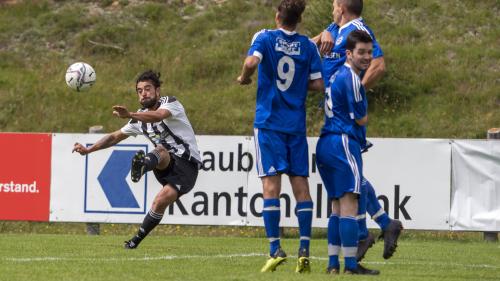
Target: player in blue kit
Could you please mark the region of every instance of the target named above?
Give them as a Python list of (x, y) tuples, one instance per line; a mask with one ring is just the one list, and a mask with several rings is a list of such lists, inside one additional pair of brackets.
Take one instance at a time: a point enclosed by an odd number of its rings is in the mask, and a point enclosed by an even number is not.
[[(363, 176), (361, 152), (366, 145), (366, 125), (368, 121), (367, 109), (368, 105), (364, 88), (361, 83), (360, 73), (368, 68), (372, 59), (373, 41), (369, 34), (361, 30), (354, 30), (347, 36), (346, 45), (347, 62), (336, 71), (331, 77), (326, 91), (325, 104), (325, 122), (317, 146), (316, 153), (318, 169), (329, 198), (333, 199), (332, 204), (332, 217), (337, 219), (329, 219), (328, 233), (338, 232), (338, 236), (345, 260), (344, 274), (362, 274), (375, 275), (380, 273), (375, 270), (369, 270), (359, 265), (356, 258), (358, 242), (358, 224), (357, 219), (359, 198)], [(340, 243), (329, 241), (328, 249), (329, 257), (328, 273), (335, 274), (339, 273), (339, 262), (338, 257)], [(330, 255), (333, 251), (337, 255)]]
[(263, 217), (267, 236), (270, 242), (270, 257), (260, 272), (269, 272), (285, 261), (286, 255), (280, 246), (279, 226), (280, 218), (280, 210), (281, 174), (288, 174), (297, 203), (295, 210), (298, 220), (300, 236), (300, 242), (296, 272), (310, 272), (309, 255), (309, 247), (311, 232), (313, 205), (309, 190), (307, 178), (309, 174), (308, 153), (306, 134), (306, 119), (305, 102), (308, 90), (320, 91), (324, 90), (321, 72), (321, 60), (316, 46), (308, 37), (299, 34), (295, 31), (305, 7), (305, 0), (282, 0), (278, 6), (275, 20), (278, 28), (274, 30), (262, 30), (254, 35), (247, 57), (244, 62), (241, 74), (236, 80), (243, 85), (250, 84), (252, 75), (258, 67), (258, 78), (254, 134), (257, 156), (257, 165), (258, 175), (262, 179), (264, 204), (263, 209)]
[(362, 72), (361, 81), (366, 89), (371, 89), (383, 75), (385, 71), (385, 61), (383, 56), (383, 52), (371, 29), (366, 25), (361, 17), (363, 6), (362, 0), (333, 0), (333, 23), (328, 26), (323, 32), (313, 38), (313, 41), (320, 47), (320, 51), (323, 55), (323, 75), (327, 81), (346, 60), (346, 39), (348, 34), (355, 30), (363, 30), (370, 34), (373, 41), (373, 59), (368, 69)]
[[(385, 63), (382, 50), (370, 28), (366, 25), (361, 17), (363, 6), (362, 0), (334, 0), (332, 13), (334, 22), (327, 27), (327, 29), (313, 39), (320, 47), (320, 51), (324, 54), (323, 61), (323, 72), (326, 82), (336, 72), (339, 67), (343, 65), (346, 60), (346, 38), (353, 30), (362, 30), (368, 33), (373, 41), (373, 59), (367, 70), (361, 72), (361, 84), (367, 89), (373, 87), (377, 81), (381, 78), (385, 70)], [(374, 189), (368, 180), (363, 179), (358, 218), (360, 241), (357, 256), (358, 262), (362, 259), (367, 251), (375, 242), (375, 238), (368, 231), (366, 224), (366, 210), (370, 214), (373, 220), (375, 220), (382, 230), (381, 238), (384, 237), (384, 249), (383, 256), (386, 260), (391, 257), (396, 249), (397, 245), (397, 241), (403, 226), (399, 220), (390, 219), (388, 215), (380, 205)]]

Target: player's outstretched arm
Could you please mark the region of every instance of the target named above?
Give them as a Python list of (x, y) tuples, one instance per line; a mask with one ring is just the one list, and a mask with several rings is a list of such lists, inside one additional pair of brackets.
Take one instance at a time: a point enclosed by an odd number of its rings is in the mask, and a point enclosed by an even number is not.
[(372, 60), (369, 67), (363, 77), (362, 82), (362, 83), (366, 90), (368, 90), (374, 87), (377, 82), (381, 79), (385, 72), (385, 62), (384, 57), (379, 57)]
[(118, 130), (114, 132), (106, 135), (95, 143), (95, 144), (89, 147), (86, 147), (79, 143), (75, 143), (72, 152), (76, 152), (82, 155), (86, 155), (95, 151), (107, 148), (112, 146), (120, 142), (128, 137), (129, 136), (120, 131), (122, 130)]
[(237, 78), (237, 82), (242, 85), (246, 85), (251, 83), (252, 82), (251, 77), (257, 68), (260, 62), (260, 58), (256, 56), (249, 56), (245, 59), (240, 76)]
[(126, 107), (118, 105), (114, 105), (113, 108), (113, 114), (120, 118), (131, 118), (146, 123), (150, 123), (159, 122), (171, 116), (172, 115), (170, 111), (166, 109), (162, 108), (158, 108), (158, 109), (153, 111), (139, 112), (129, 112)]

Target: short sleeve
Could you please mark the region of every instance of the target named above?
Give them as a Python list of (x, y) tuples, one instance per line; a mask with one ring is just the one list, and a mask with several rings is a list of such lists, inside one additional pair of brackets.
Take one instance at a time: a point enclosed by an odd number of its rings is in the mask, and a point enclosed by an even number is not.
[(184, 109), (182, 105), (175, 97), (171, 96), (170, 96), (166, 99), (162, 100), (162, 103), (161, 103), (159, 108), (168, 110), (172, 115), (173, 117), (177, 117), (183, 114), (184, 114)]
[(309, 80), (316, 80), (322, 78), (322, 63), (320, 55), (317, 46), (311, 41), (310, 40), (311, 58), (310, 71)]
[(121, 132), (129, 136), (134, 136), (134, 137), (140, 134), (142, 134), (142, 130), (139, 125), (138, 121), (131, 119), (128, 123), (121, 128)]
[(248, 50), (247, 56), (254, 56), (258, 57), (262, 61), (264, 53), (265, 47), (264, 43), (266, 30), (264, 29), (254, 34), (249, 51)]

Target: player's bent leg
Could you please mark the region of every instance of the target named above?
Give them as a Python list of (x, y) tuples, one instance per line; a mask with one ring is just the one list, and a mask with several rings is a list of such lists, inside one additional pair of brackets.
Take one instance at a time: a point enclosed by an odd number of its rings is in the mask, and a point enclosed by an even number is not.
[(384, 240), (384, 245), (383, 258), (385, 259), (389, 259), (395, 252), (398, 245), (397, 246), (398, 239), (400, 235), (403, 228), (401, 221), (393, 219), (392, 218), (389, 224), (385, 230), (383, 230), (381, 236)]
[[(159, 170), (163, 170), (167, 168), (169, 166), (171, 158), (169, 153), (167, 149), (161, 145), (158, 145), (154, 150), (146, 155), (146, 169), (147, 171), (151, 170), (155, 168)], [(148, 162), (148, 158), (150, 162), (149, 164)]]
[(142, 241), (160, 222), (167, 206), (174, 202), (178, 197), (178, 191), (170, 185), (165, 185), (156, 196), (151, 209), (145, 217), (136, 235), (129, 240), (124, 242), (124, 249), (133, 249), (137, 248)]
[(142, 150), (138, 150), (132, 159), (131, 168), (131, 178), (132, 182), (138, 182), (142, 176), (145, 172), (145, 152)]
[(366, 180), (367, 202), (367, 212), (371, 215), (373, 220), (375, 220), (382, 230), (381, 234), (379, 238), (384, 239), (384, 248), (383, 255), (384, 259), (389, 259), (393, 255), (396, 250), (399, 237), (403, 228), (401, 221), (393, 219), (392, 220), (380, 205), (379, 203), (374, 189), (370, 182)]
[(368, 180), (364, 178), (363, 180), (362, 187), (366, 192), (366, 209), (372, 218), (379, 226), (383, 230), (389, 225), (390, 219), (388, 215), (382, 207), (379, 202), (375, 190), (371, 184)]
[(384, 239), (384, 248), (383, 257), (388, 260), (394, 253), (396, 251), (398, 239), (403, 228), (401, 221), (393, 219), (391, 219), (381, 206), (378, 200), (374, 189), (370, 182), (366, 180), (367, 202), (367, 211), (371, 216), (374, 221), (379, 225), (382, 231), (378, 239)]
[(131, 170), (131, 178), (133, 182), (138, 182), (142, 176), (147, 172), (152, 170), (156, 168), (160, 170), (166, 169), (170, 162), (170, 156), (168, 152), (162, 145), (158, 145), (155, 149), (146, 154), (143, 150), (138, 150), (132, 159)]

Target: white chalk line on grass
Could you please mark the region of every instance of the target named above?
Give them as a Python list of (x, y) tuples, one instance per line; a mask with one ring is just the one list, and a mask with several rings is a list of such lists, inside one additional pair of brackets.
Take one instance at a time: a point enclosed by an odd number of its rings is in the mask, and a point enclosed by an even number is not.
[[(241, 258), (252, 257), (264, 257), (268, 255), (260, 253), (238, 253), (234, 254), (202, 255), (178, 255), (156, 256), (132, 257), (124, 257), (120, 258), (110, 257), (83, 258), (75, 257), (24, 257), (23, 258), (17, 257), (2, 257), (1, 260), (4, 261), (21, 263), (42, 262), (74, 261), (108, 262), (125, 261), (150, 261), (165, 260), (188, 259), (214, 259), (212, 258), (221, 259)], [(500, 266), (498, 266), (487, 264), (462, 264), (458, 263), (436, 262), (406, 261), (397, 261), (393, 262), (389, 261), (364, 261), (363, 264), (380, 265), (407, 265), (411, 266), (415, 265), (422, 266), (443, 266), (473, 268), (488, 268), (495, 269), (500, 268)], [(328, 260), (328, 257), (319, 257), (311, 256), (310, 258), (314, 260)], [(289, 256), (289, 258), (296, 258), (296, 256)]]

